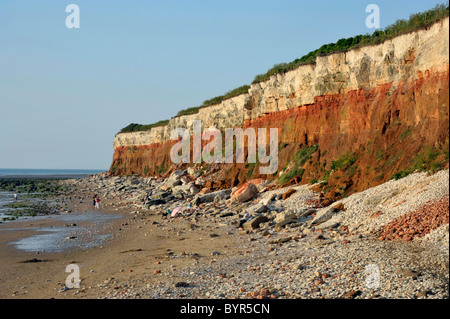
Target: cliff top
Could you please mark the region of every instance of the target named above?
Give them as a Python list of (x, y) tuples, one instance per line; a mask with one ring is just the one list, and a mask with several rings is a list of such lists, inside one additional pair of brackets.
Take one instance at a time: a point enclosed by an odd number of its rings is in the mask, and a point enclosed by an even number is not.
[[(380, 44), (395, 37), (427, 28), (449, 16), (449, 5), (447, 1), (447, 5), (441, 4), (429, 10), (411, 15), (408, 20), (400, 19), (382, 30), (376, 30), (373, 34), (357, 35), (357, 36), (339, 40), (335, 43), (326, 44), (315, 50), (310, 52), (302, 57), (289, 63), (281, 63), (275, 65), (265, 73), (256, 75), (252, 83), (252, 85), (260, 83), (269, 80), (271, 76), (279, 74), (284, 74), (301, 66), (311, 64), (315, 64), (317, 58), (340, 52), (344, 52), (368, 46)], [(250, 88), (250, 85), (243, 85), (224, 94), (204, 101), (202, 105), (181, 110), (172, 118), (198, 113), (200, 109), (221, 103), (223, 101), (243, 94), (247, 94)], [(170, 120), (162, 120), (155, 123), (145, 125), (133, 123), (123, 128), (119, 133), (146, 131), (159, 126), (166, 126)]]

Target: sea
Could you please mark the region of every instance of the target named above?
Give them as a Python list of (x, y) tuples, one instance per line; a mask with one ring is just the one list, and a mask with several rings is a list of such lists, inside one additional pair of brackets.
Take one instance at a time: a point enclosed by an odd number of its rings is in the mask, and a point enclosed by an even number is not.
[(95, 174), (107, 171), (108, 170), (103, 170), (87, 169), (89, 170), (81, 169), (26, 169), (4, 168), (0, 168), (0, 178), (11, 177), (30, 177), (41, 176), (46, 177), (44, 176), (53, 177), (57, 176), (60, 177), (85, 177), (89, 175)]

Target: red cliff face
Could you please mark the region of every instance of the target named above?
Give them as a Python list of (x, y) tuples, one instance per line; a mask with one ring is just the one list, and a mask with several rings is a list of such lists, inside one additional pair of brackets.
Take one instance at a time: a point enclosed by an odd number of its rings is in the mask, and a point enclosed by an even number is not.
[[(315, 97), (313, 104), (301, 106), (284, 111), (270, 113), (252, 120), (246, 120), (242, 128), (279, 128), (279, 172), (290, 163), (295, 153), (305, 147), (318, 145), (318, 149), (304, 165), (304, 173), (295, 182), (306, 183), (316, 180), (326, 180), (325, 189), (335, 188), (338, 192), (360, 191), (389, 180), (394, 174), (410, 167), (415, 156), (427, 149), (443, 155), (448, 148), (449, 126), (449, 92), (448, 88), (449, 74), (448, 70), (444, 72), (430, 72), (419, 74), (411, 81), (392, 84), (384, 84), (372, 90), (359, 89), (335, 94)], [(170, 141), (164, 143), (144, 146), (122, 147), (115, 148), (114, 159), (111, 169), (112, 174), (136, 174), (144, 176), (150, 176), (162, 174), (177, 167), (170, 160), (170, 149), (176, 142)], [(215, 173), (215, 182), (221, 181), (221, 187), (229, 187), (243, 183), (249, 178), (261, 177), (258, 172), (258, 165), (238, 164), (202, 165), (209, 168), (205, 173)], [(337, 162), (349, 154), (353, 157), (352, 166), (331, 170), (333, 161)], [(277, 176), (261, 176), (272, 180)], [(446, 160), (438, 156), (437, 160)]]
[[(440, 154), (448, 152), (449, 122), (449, 93), (448, 88), (449, 70), (445, 72), (430, 72), (418, 75), (416, 79), (406, 83), (384, 84), (375, 89), (350, 91), (339, 94), (316, 97), (314, 104), (269, 114), (255, 120), (246, 121), (244, 127), (272, 127), (279, 128), (279, 167), (282, 168), (289, 163), (295, 152), (307, 146), (318, 145), (318, 150), (313, 156), (310, 163), (306, 163), (301, 182), (304, 183), (325, 178), (331, 173), (328, 186), (339, 184), (346, 190), (362, 190), (389, 180), (394, 174), (410, 167), (416, 155), (428, 149)], [(333, 162), (345, 157), (346, 154), (351, 154), (355, 160), (350, 170), (329, 172)]]
[(205, 127), (214, 126), (222, 130), (229, 127), (256, 128), (278, 128), (278, 172), (268, 176), (259, 175), (260, 163), (228, 164), (199, 164), (193, 165), (212, 181), (209, 185), (214, 188), (233, 187), (255, 178), (277, 179), (280, 184), (322, 182), (319, 189), (340, 195), (363, 190), (389, 180), (394, 176), (401, 177), (418, 169), (437, 170), (448, 166), (449, 128), (449, 53), (448, 36), (448, 18), (429, 28), (397, 37), (384, 43), (318, 58), (315, 64), (302, 66), (285, 74), (272, 76), (268, 81), (250, 86), (249, 92), (201, 110), (196, 114), (171, 119), (168, 125), (143, 132), (117, 134), (114, 143), (115, 152), (110, 171), (114, 175), (131, 174), (150, 176), (166, 174), (173, 170), (187, 165), (174, 165), (170, 158), (170, 150), (176, 142), (170, 140), (170, 131), (177, 127), (190, 128), (194, 120), (200, 119)]

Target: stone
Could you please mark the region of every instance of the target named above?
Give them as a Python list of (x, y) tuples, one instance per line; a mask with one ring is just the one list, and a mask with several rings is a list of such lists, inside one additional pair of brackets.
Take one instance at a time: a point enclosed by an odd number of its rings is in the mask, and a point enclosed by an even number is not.
[(359, 290), (351, 290), (349, 291), (342, 296), (342, 298), (348, 299), (352, 299), (360, 295), (361, 293), (361, 291)]
[(266, 206), (262, 203), (260, 202), (256, 204), (248, 207), (246, 210), (250, 215), (252, 215), (264, 212), (266, 210)]
[(285, 226), (285, 225), (295, 221), (297, 217), (296, 218), (296, 214), (293, 211), (289, 210), (289, 211), (278, 213), (275, 218), (274, 221), (276, 224), (276, 226), (281, 227)]
[(310, 216), (312, 214), (316, 212), (316, 209), (312, 208), (302, 211), (300, 211), (297, 215), (298, 218)]
[(341, 211), (345, 211), (346, 210), (344, 205), (343, 203), (339, 203), (334, 205), (333, 206), (335, 212)]
[(296, 190), (292, 189), (290, 189), (283, 194), (282, 195), (282, 199), (285, 200), (291, 196), (295, 193), (296, 193)]
[(198, 205), (204, 203), (212, 202), (215, 200), (216, 196), (220, 196), (217, 198), (222, 200), (226, 199), (230, 196), (231, 192), (230, 188), (225, 190), (221, 190), (205, 194), (197, 194), (194, 198), (194, 204)]
[(327, 207), (329, 208), (324, 208), (319, 210), (314, 218), (312, 222), (314, 224), (319, 224), (329, 220), (330, 219), (331, 219), (335, 211), (333, 207)]
[(148, 201), (146, 204), (148, 207), (156, 205), (165, 204), (166, 202), (165, 200), (161, 199), (155, 199)]
[(245, 202), (256, 197), (258, 193), (258, 191), (257, 187), (253, 184), (249, 182), (248, 182), (244, 184), (231, 194), (232, 201), (243, 202)]
[(178, 282), (174, 284), (175, 289), (176, 288), (181, 287), (185, 288), (183, 287), (188, 287), (189, 285), (188, 283), (184, 282)]
[(272, 240), (267, 242), (269, 244), (279, 244), (284, 243), (289, 241), (294, 237), (292, 236), (287, 236), (289, 237), (285, 237)]
[(327, 229), (334, 228), (338, 226), (339, 226), (340, 222), (341, 222), (341, 218), (336, 216), (333, 216), (332, 218), (327, 221), (321, 223), (314, 228), (317, 229)]
[(372, 213), (370, 216), (371, 219), (376, 218), (384, 214), (380, 211), (375, 211), (377, 212)]
[(395, 273), (404, 277), (409, 277), (413, 279), (414, 281), (420, 274), (420, 273), (411, 269), (407, 268), (398, 268), (400, 269), (396, 269)]
[(223, 213), (219, 214), (219, 217), (224, 217), (233, 216), (234, 214), (234, 213), (229, 211), (227, 212), (221, 212)]
[(251, 230), (259, 228), (259, 226), (260, 224), (269, 220), (266, 216), (261, 215), (259, 216), (251, 219), (245, 222), (242, 226), (243, 228), (247, 230)]

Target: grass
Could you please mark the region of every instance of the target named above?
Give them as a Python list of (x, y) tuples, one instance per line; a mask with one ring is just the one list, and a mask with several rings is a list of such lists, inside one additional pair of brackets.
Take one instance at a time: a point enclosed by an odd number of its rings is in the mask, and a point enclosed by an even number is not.
[(400, 134), (400, 138), (401, 142), (404, 142), (408, 136), (410, 136), (412, 134), (413, 130), (412, 128), (409, 128), (407, 129)]
[(334, 43), (325, 44), (320, 48), (310, 52), (302, 57), (289, 63), (281, 63), (275, 65), (265, 73), (256, 76), (252, 83), (258, 83), (268, 80), (272, 75), (283, 74), (302, 65), (315, 63), (317, 57), (329, 55), (335, 53), (348, 51), (355, 48), (379, 44), (394, 37), (427, 27), (444, 18), (449, 16), (449, 8), (448, 3), (446, 5), (442, 4), (438, 5), (427, 11), (410, 15), (409, 20), (398, 20), (394, 23), (383, 30), (377, 30), (372, 34), (358, 35), (354, 37), (347, 38), (343, 38)]
[[(443, 152), (441, 152), (436, 149), (429, 146), (425, 146), (421, 152), (417, 153), (415, 157), (411, 160), (411, 164), (409, 167), (394, 174), (391, 178), (397, 180), (405, 177), (415, 172), (427, 171), (431, 173), (434, 173), (442, 169), (447, 162), (448, 164), (448, 148), (445, 148)], [(443, 159), (439, 161), (435, 161), (440, 157), (443, 157)]]
[(356, 154), (352, 152), (348, 152), (348, 153), (343, 154), (340, 158), (335, 161), (332, 161), (331, 168), (329, 169), (333, 170), (337, 170), (340, 169), (344, 171), (348, 170), (357, 160), (358, 158)]
[(140, 131), (147, 131), (155, 127), (164, 126), (166, 126), (169, 122), (169, 120), (163, 120), (152, 124), (144, 125), (140, 124), (132, 123), (125, 127), (121, 129), (119, 133), (139, 132)]
[(304, 173), (303, 167), (306, 162), (311, 159), (312, 155), (318, 150), (318, 145), (312, 146), (303, 148), (297, 152), (295, 154), (291, 160), (294, 164), (293, 168), (283, 174), (278, 178), (278, 183), (283, 184), (289, 181), (295, 177), (299, 177), (301, 179)]

